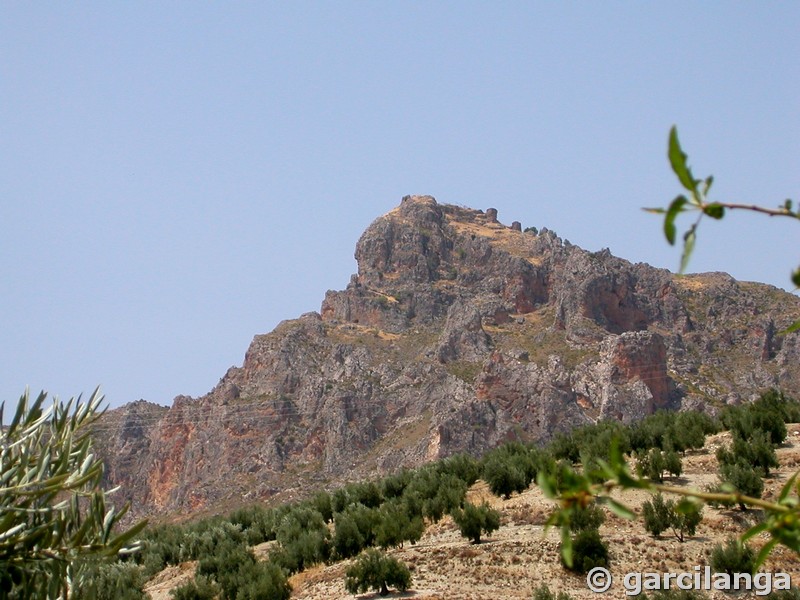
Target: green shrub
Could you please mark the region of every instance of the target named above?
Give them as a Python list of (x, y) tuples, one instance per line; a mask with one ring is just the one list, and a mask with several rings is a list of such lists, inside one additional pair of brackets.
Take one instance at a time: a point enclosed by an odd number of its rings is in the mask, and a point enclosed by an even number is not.
[(346, 486), (347, 494), (350, 504), (361, 504), (369, 508), (378, 508), (384, 500), (379, 484), (373, 481), (367, 482), (353, 483)]
[(670, 503), (672, 510), (670, 526), (675, 536), (679, 541), (683, 542), (685, 535), (694, 535), (698, 526), (702, 520), (702, 505), (692, 502), (687, 499), (676, 504)]
[(330, 555), (329, 533), (318, 531), (305, 531), (294, 540), (285, 543), (271, 556), (271, 560), (291, 573), (299, 572), (309, 567), (326, 561)]
[(444, 459), (438, 463), (440, 473), (453, 475), (461, 480), (469, 487), (476, 482), (480, 476), (481, 470), (479, 461), (472, 456), (464, 453), (459, 453)]
[(288, 600), (291, 594), (291, 587), (280, 567), (270, 562), (259, 562), (250, 564), (239, 570), (238, 576), (239, 582), (235, 600)]
[(654, 481), (659, 482), (663, 481), (663, 473), (666, 468), (666, 462), (663, 453), (660, 449), (654, 447), (646, 452), (642, 451), (637, 457), (636, 471), (639, 476), (646, 477)]
[(331, 501), (332, 509), (334, 513), (341, 512), (345, 511), (348, 506), (350, 502), (347, 491), (343, 488), (340, 488), (335, 490), (331, 496)]
[(275, 539), (276, 533), (276, 511), (262, 506), (255, 505), (249, 507), (243, 508), (236, 511), (229, 516), (228, 520), (231, 524), (240, 526), (245, 536), (247, 543), (252, 546)]
[(246, 537), (240, 526), (216, 519), (197, 522), (184, 529), (184, 541), (181, 547), (180, 560), (196, 560), (215, 553), (218, 545), (231, 543), (244, 546), (246, 542)]
[(143, 536), (143, 549), (138, 558), (144, 565), (145, 576), (149, 577), (159, 572), (168, 565), (176, 565), (185, 560), (186, 531), (181, 527), (174, 525), (160, 525), (146, 529)]
[(664, 452), (665, 466), (665, 471), (675, 477), (679, 477), (682, 472), (682, 461), (676, 450), (668, 450)]
[(423, 515), (435, 522), (442, 518), (443, 515), (449, 513), (454, 509), (461, 506), (467, 493), (467, 486), (465, 482), (454, 475), (448, 474), (442, 474), (439, 478), (439, 486), (434, 497), (423, 502)]
[(438, 522), (443, 516), (461, 505), (466, 494), (467, 486), (463, 480), (452, 474), (439, 472), (433, 465), (418, 470), (404, 492), (402, 498), (408, 507), (410, 516), (421, 515), (433, 522)]
[(373, 549), (368, 549), (346, 570), (345, 587), (347, 591), (354, 594), (363, 593), (371, 589), (377, 591), (383, 596), (387, 595), (391, 586), (401, 591), (407, 590), (411, 584), (411, 575), (409, 569), (402, 563), (393, 557), (386, 556), (383, 552)]
[(645, 530), (655, 537), (659, 536), (670, 527), (670, 513), (662, 494), (659, 493), (649, 500), (644, 503), (642, 509)]
[(483, 477), (493, 494), (509, 499), (514, 492), (522, 492), (526, 490), (530, 483), (525, 474), (524, 470), (507, 455), (492, 455), (485, 461), (483, 469)]
[(424, 523), (421, 517), (412, 515), (408, 507), (404, 502), (392, 501), (384, 504), (379, 511), (379, 521), (376, 528), (376, 544), (385, 549), (392, 547), (402, 547), (405, 541), (416, 543), (421, 537), (424, 531)]
[(689, 501), (677, 503), (673, 500), (665, 501), (660, 493), (643, 504), (643, 513), (645, 529), (657, 538), (664, 530), (671, 529), (678, 540), (683, 542), (686, 534), (693, 535), (702, 519), (702, 506)]
[(795, 400), (788, 398), (776, 390), (768, 390), (754, 403), (747, 405), (727, 408), (722, 414), (723, 424), (730, 430), (746, 440), (750, 438), (754, 430), (760, 429), (769, 435), (771, 443), (779, 444), (784, 441), (787, 433), (785, 422), (796, 422), (800, 417), (800, 405)]
[(171, 597), (175, 600), (215, 600), (220, 592), (219, 588), (211, 581), (207, 578), (202, 576), (198, 576), (193, 579), (170, 591)]
[(762, 394), (760, 398), (753, 404), (757, 407), (768, 412), (776, 412), (781, 416), (784, 423), (796, 423), (800, 422), (800, 402), (792, 398), (786, 396), (780, 391), (773, 388)]
[(231, 540), (220, 540), (213, 552), (200, 558), (196, 570), (196, 575), (205, 577), (216, 582), (222, 590), (222, 597), (226, 599), (234, 599), (241, 583), (239, 575), (240, 570), (255, 563), (255, 559), (252, 553), (247, 547)]
[(555, 460), (566, 460), (573, 464), (578, 462), (580, 458), (580, 453), (577, 442), (573, 436), (569, 433), (558, 433), (552, 439), (548, 446), (549, 451)]
[(767, 432), (755, 428), (746, 440), (737, 433), (733, 434), (732, 446), (718, 448), (716, 455), (719, 465), (739, 463), (745, 466), (759, 467), (760, 476), (769, 476), (770, 468), (778, 466), (777, 454)]
[(294, 507), (283, 517), (276, 533), (276, 538), (280, 543), (282, 552), (276, 553), (276, 559), (280, 565), (292, 573), (304, 570), (306, 567), (323, 562), (328, 559), (330, 552), (330, 531), (321, 514), (312, 508), (304, 507)]
[(368, 508), (360, 504), (356, 504), (348, 507), (345, 513), (353, 519), (363, 539), (364, 547), (369, 547), (375, 545), (376, 531), (381, 518), (378, 509)]
[[(84, 565), (83, 575), (71, 596), (74, 600), (146, 600), (147, 596), (144, 592), (143, 587), (146, 582), (142, 567), (133, 563), (116, 562), (112, 563), (95, 563)], [(2, 591), (0, 591), (0, 597), (4, 597)]]
[(459, 509), (454, 510), (451, 514), (455, 522), (458, 526), (462, 535), (475, 544), (480, 544), (482, 533), (490, 534), (499, 528), (500, 524), (500, 513), (492, 508), (484, 501), (480, 506), (476, 506), (470, 503), (465, 503), (463, 510)]
[(357, 555), (365, 546), (365, 539), (359, 528), (355, 518), (347, 512), (337, 513), (334, 518), (335, 527), (332, 542), (332, 548), (338, 558), (345, 559)]
[(402, 496), (405, 490), (410, 483), (413, 477), (412, 472), (407, 469), (403, 469), (397, 473), (388, 476), (383, 479), (381, 483), (381, 488), (382, 494), (385, 499), (398, 498)]
[(594, 529), (588, 529), (577, 533), (572, 541), (572, 557), (573, 563), (571, 567), (567, 566), (563, 561), (562, 556), (562, 564), (569, 569), (578, 573), (586, 573), (596, 567), (608, 567), (609, 563), (608, 547), (601, 537), (598, 530)]
[(777, 445), (783, 443), (787, 435), (787, 428), (780, 413), (766, 410), (755, 410), (753, 413), (753, 426), (755, 430), (761, 430), (768, 434), (770, 443)]
[(574, 510), (570, 515), (570, 530), (575, 533), (581, 531), (589, 529), (598, 529), (604, 522), (606, 517), (604, 512), (596, 502), (593, 502), (585, 507), (580, 507)]
[(705, 436), (719, 431), (721, 426), (719, 422), (706, 414), (697, 411), (675, 412), (661, 410), (629, 426), (630, 432), (630, 444), (632, 449), (640, 453), (655, 448), (666, 451), (671, 449), (681, 453), (689, 449), (704, 447), (705, 442)]
[(637, 454), (637, 464), (636, 468), (638, 474), (659, 483), (663, 481), (665, 472), (675, 476), (680, 476), (682, 469), (682, 462), (680, 457), (676, 451), (672, 449), (664, 451), (654, 447), (645, 453), (644, 449)]
[[(763, 491), (763, 481), (760, 475), (752, 465), (744, 464), (738, 462), (733, 464), (727, 463), (720, 464), (720, 476), (722, 483), (727, 483), (740, 493), (752, 497), (760, 498)], [(740, 508), (745, 511), (747, 506), (743, 503), (740, 503)]]
[(629, 427), (614, 419), (608, 419), (589, 426), (579, 428), (572, 433), (580, 450), (580, 457), (585, 467), (596, 459), (609, 460), (612, 446), (616, 445), (620, 452), (627, 453), (631, 451), (630, 432)]
[(747, 545), (742, 543), (737, 539), (729, 539), (724, 545), (716, 544), (711, 552), (710, 559), (710, 565), (714, 572), (724, 572), (730, 575), (737, 573), (753, 573), (755, 562), (755, 552)]
[(317, 511), (323, 518), (326, 523), (332, 522), (333, 518), (332, 500), (330, 494), (324, 491), (317, 492), (311, 499), (310, 502), (311, 507)]

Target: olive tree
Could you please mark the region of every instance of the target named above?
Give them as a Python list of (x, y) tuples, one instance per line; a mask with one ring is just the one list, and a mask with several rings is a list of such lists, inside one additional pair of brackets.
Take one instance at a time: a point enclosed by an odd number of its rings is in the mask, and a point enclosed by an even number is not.
[[(109, 493), (101, 488), (103, 465), (93, 452), (89, 429), (101, 413), (102, 396), (97, 389), (86, 403), (74, 398), (65, 403), (54, 400), (46, 406), (46, 392), (31, 401), (27, 389), (18, 402), (14, 416), (9, 425), (0, 429), (0, 597), (25, 598), (46, 598), (69, 597), (71, 589), (80, 582), (82, 575), (81, 565), (98, 559), (111, 558), (136, 548), (133, 539), (146, 523), (140, 523), (125, 531), (118, 532), (114, 529), (128, 508), (118, 509), (105, 503)], [(2, 424), (5, 403), (0, 403), (0, 420)]]
[(346, 570), (345, 587), (349, 593), (363, 593), (370, 589), (378, 591), (381, 596), (388, 595), (390, 586), (404, 592), (410, 587), (412, 579), (409, 569), (401, 562), (394, 557), (388, 556), (378, 550), (370, 548), (360, 555), (353, 565)]

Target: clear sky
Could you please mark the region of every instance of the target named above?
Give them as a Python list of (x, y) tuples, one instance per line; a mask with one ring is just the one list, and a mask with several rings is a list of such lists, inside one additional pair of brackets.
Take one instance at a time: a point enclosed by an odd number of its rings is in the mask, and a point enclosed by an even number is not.
[[(352, 250), (363, 229), (409, 194), (430, 194), (443, 202), (498, 209), (501, 222), (548, 228), (590, 251), (608, 247), (620, 257), (676, 269), (680, 252), (665, 243), (659, 218), (642, 212), (640, 206), (664, 206), (680, 191), (665, 158), (669, 126), (677, 123), (697, 176), (716, 175), (715, 198), (774, 206), (789, 197), (800, 201), (800, 8), (799, 2), (341, 2), (3, 2), (0, 28), (0, 399), (14, 401), (27, 385), (65, 398), (101, 386), (113, 406), (141, 398), (168, 405), (176, 394), (203, 395), (233, 365), (240, 365), (252, 336), (319, 306), (327, 289), (343, 289), (356, 268)], [(798, 262), (798, 224), (752, 215), (702, 225), (691, 271), (726, 270), (738, 278), (788, 287), (788, 274)]]

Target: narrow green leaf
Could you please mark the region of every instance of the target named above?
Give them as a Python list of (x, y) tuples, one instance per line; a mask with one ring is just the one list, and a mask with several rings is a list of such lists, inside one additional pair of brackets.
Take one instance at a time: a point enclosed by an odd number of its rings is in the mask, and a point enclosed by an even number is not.
[(20, 397), (14, 417), (11, 423), (6, 430), (6, 434), (10, 439), (16, 429), (23, 420), (23, 416), (27, 413), (28, 409), (29, 395), (29, 391), (26, 387), (24, 394)]
[(646, 207), (641, 209), (648, 213), (657, 214), (666, 214), (666, 209), (662, 208), (649, 208)]
[(133, 526), (128, 530), (113, 538), (110, 544), (113, 548), (120, 550), (127, 548), (129, 549), (140, 545), (141, 541), (133, 539), (146, 527), (148, 522), (143, 520)]
[(109, 538), (112, 528), (115, 522), (115, 513), (113, 508), (107, 512), (103, 520), (102, 529), (104, 538), (107, 539)]
[(563, 526), (561, 530), (561, 554), (565, 564), (570, 568), (573, 566), (573, 555), (572, 540), (570, 534), (569, 526)]
[(778, 503), (781, 504), (786, 500), (793, 487), (796, 480), (798, 476), (798, 471), (792, 475), (786, 483), (782, 488), (778, 499)]
[(767, 530), (768, 526), (767, 522), (761, 522), (754, 526), (749, 529), (742, 535), (741, 540), (743, 543), (747, 541), (753, 537)]
[(16, 534), (24, 530), (28, 526), (28, 522), (22, 522), (8, 530), (0, 533), (0, 541), (13, 537)]
[(559, 508), (552, 513), (550, 515), (545, 523), (544, 529), (545, 534), (552, 527), (559, 524), (562, 519), (562, 512)]
[(636, 518), (636, 514), (630, 508), (610, 497), (598, 498), (598, 502), (604, 504), (615, 514), (620, 517), (628, 520), (632, 520)]
[(665, 236), (670, 245), (674, 245), (676, 237), (676, 228), (674, 223), (678, 214), (683, 211), (684, 207), (688, 202), (687, 198), (681, 194), (672, 201), (666, 213), (664, 224), (664, 230)]
[(602, 459), (597, 458), (599, 459), (595, 459), (598, 467), (595, 474), (602, 477), (605, 480), (616, 480), (617, 474), (615, 470), (607, 462)]
[(778, 544), (779, 540), (777, 538), (773, 538), (763, 546), (756, 557), (755, 562), (753, 566), (753, 572), (757, 571), (764, 562), (775, 546)]
[(708, 193), (712, 185), (714, 180), (713, 176), (710, 175), (705, 179), (704, 184), (703, 192), (703, 196), (707, 196)]
[(684, 246), (679, 270), (680, 274), (685, 272), (695, 245), (696, 237), (695, 231), (696, 229), (696, 223), (687, 232), (684, 236)]
[(556, 490), (554, 478), (550, 476), (543, 472), (539, 472), (537, 478), (537, 484), (538, 486), (546, 497), (551, 499), (556, 497)]
[(697, 188), (697, 182), (695, 181), (691, 172), (687, 165), (687, 155), (683, 152), (678, 139), (677, 129), (675, 125), (671, 129), (669, 137), (668, 156), (672, 169), (685, 189), (696, 194)]

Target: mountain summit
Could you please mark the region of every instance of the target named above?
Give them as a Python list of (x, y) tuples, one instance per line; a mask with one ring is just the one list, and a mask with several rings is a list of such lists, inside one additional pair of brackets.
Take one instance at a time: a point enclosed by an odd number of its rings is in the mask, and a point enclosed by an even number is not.
[(177, 397), (169, 409), (141, 401), (109, 412), (97, 429), (98, 444), (106, 460), (108, 484), (119, 485), (137, 513), (186, 512), (224, 508), (271, 497), (287, 500), (311, 488), (416, 465), (461, 451), (478, 454), (506, 440), (545, 441), (556, 433), (605, 418), (635, 420), (660, 409), (698, 408), (710, 411), (723, 404), (747, 401), (769, 386), (778, 386), (791, 395), (800, 392), (800, 334), (777, 335), (800, 315), (800, 299), (769, 285), (739, 282), (723, 273), (683, 276), (613, 257), (608, 250), (588, 252), (547, 231), (500, 223), (496, 209), (476, 210), (437, 203), (431, 196), (406, 196), (398, 207), (374, 221), (359, 239), (355, 254), (359, 268), (344, 291), (328, 291), (320, 310), (280, 324), (270, 333), (254, 337), (241, 367), (230, 368), (215, 388), (202, 398)]

